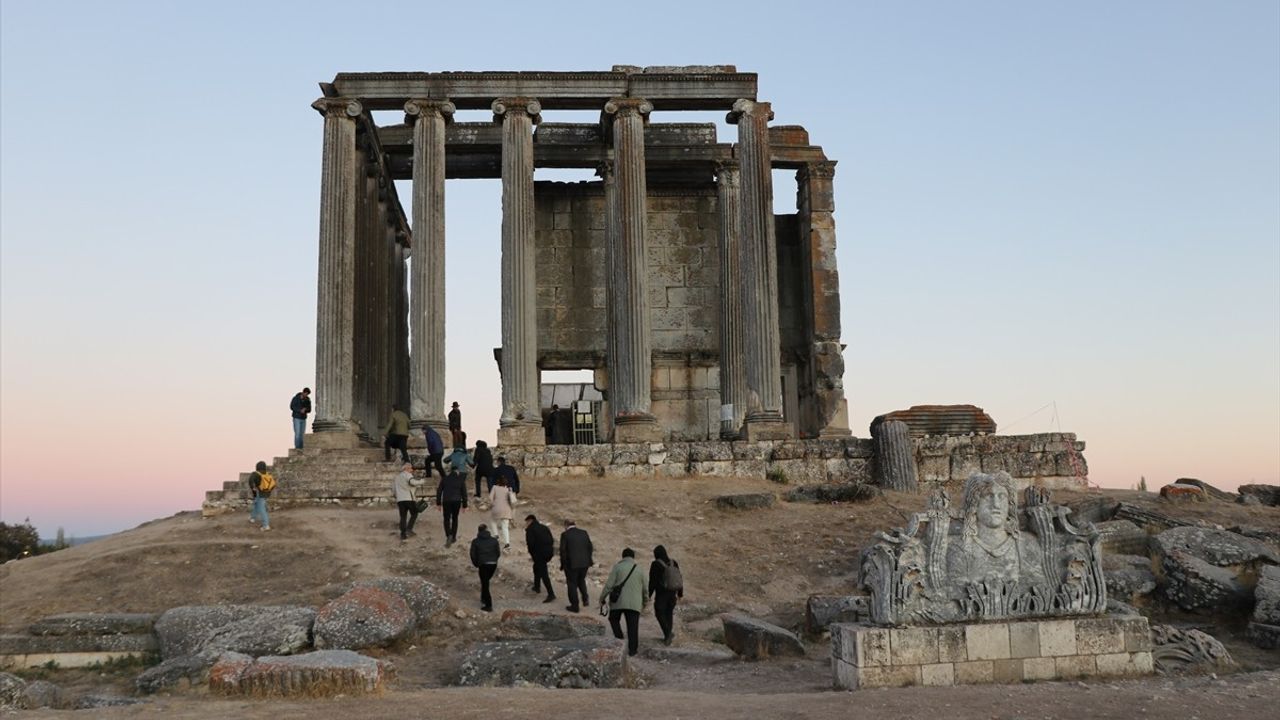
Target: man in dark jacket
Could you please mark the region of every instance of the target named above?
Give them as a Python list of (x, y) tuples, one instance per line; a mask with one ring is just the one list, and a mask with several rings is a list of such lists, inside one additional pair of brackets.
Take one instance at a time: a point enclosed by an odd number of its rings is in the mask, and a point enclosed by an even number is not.
[(292, 398), (290, 405), (294, 434), (294, 447), (298, 449), (303, 448), (303, 438), (305, 433), (306, 419), (312, 408), (310, 397), (310, 388), (304, 388)]
[(459, 406), (459, 402), (452, 402), (452, 408), (447, 416), (449, 429), (451, 433), (451, 445), (455, 447), (466, 444), (462, 437), (461, 412)]
[(436, 492), (437, 505), (442, 511), (447, 548), (456, 542), (458, 522), (460, 510), (467, 507), (467, 496), (465, 476), (456, 471), (451, 471), (439, 481)]
[(481, 586), (481, 593), (482, 611), (492, 612), (492, 600), (490, 590), (490, 581), (496, 572), (498, 560), (501, 553), (498, 540), (490, 534), (487, 525), (481, 524), (478, 529), (477, 537), (472, 541), (470, 548), (470, 559), (474, 567), (478, 569)]
[(471, 464), (475, 469), (475, 498), (481, 498), (481, 479), (484, 478), (487, 484), (485, 492), (492, 490), (497, 478), (495, 472), (493, 456), (485, 441), (477, 440)]
[(497, 478), (505, 478), (507, 481), (507, 485), (511, 492), (518, 494), (521, 492), (520, 487), (520, 480), (515, 467), (507, 464), (505, 456), (499, 456), (497, 459), (497, 464), (494, 470), (495, 476), (495, 483)]
[(585, 579), (587, 571), (593, 564), (592, 555), (593, 546), (587, 532), (576, 527), (575, 521), (565, 520), (565, 529), (560, 538), (560, 566), (565, 575), (568, 589), (569, 604), (566, 608), (569, 612), (579, 613), (579, 594), (583, 605), (590, 605)]
[(538, 521), (535, 515), (531, 514), (526, 517), (526, 545), (533, 563), (533, 571), (534, 577), (533, 592), (539, 592), (544, 583), (546, 587), (547, 595), (543, 602), (548, 603), (553, 602), (556, 598), (548, 573), (548, 563), (555, 557), (554, 546), (554, 539), (550, 528)]
[(425, 466), (426, 478), (429, 479), (431, 475), (431, 470), (434, 465), (442, 479), (445, 474), (442, 463), (444, 448), (443, 440), (435, 429), (427, 424), (424, 428), (424, 433), (428, 454)]

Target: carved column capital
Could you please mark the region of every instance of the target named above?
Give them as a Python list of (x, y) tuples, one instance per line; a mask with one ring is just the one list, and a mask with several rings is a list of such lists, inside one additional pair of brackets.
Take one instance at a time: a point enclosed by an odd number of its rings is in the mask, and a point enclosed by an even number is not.
[(612, 115), (623, 117), (633, 114), (639, 115), (647, 121), (649, 115), (654, 109), (652, 103), (642, 98), (620, 97), (610, 99), (604, 106), (603, 111), (606, 115)]
[(740, 99), (735, 102), (731, 111), (727, 114), (726, 121), (730, 124), (737, 124), (744, 116), (756, 118), (762, 116), (766, 122), (774, 119), (774, 114), (771, 108), (771, 103), (755, 101), (746, 99)]
[(407, 101), (403, 107), (406, 114), (406, 123), (410, 124), (419, 117), (441, 116), (447, 124), (452, 121), (456, 108), (454, 104), (446, 99), (419, 99), (415, 98)]
[(491, 106), (495, 121), (501, 121), (504, 115), (515, 114), (521, 114), (529, 116), (536, 124), (540, 118), (541, 106), (539, 101), (533, 98), (525, 97), (496, 98)]
[(326, 98), (317, 99), (311, 106), (321, 114), (327, 117), (336, 116), (343, 116), (354, 119), (363, 113), (363, 106), (358, 100), (351, 98)]
[(810, 180), (825, 180), (829, 181), (833, 179), (837, 161), (831, 160), (813, 162), (804, 164), (799, 171), (799, 181), (806, 182)]
[(612, 159), (605, 159), (597, 163), (595, 170), (596, 176), (607, 181), (615, 174), (615, 161)]
[(738, 187), (740, 184), (740, 164), (738, 160), (734, 159), (723, 159), (715, 162), (715, 173), (718, 183), (725, 186)]

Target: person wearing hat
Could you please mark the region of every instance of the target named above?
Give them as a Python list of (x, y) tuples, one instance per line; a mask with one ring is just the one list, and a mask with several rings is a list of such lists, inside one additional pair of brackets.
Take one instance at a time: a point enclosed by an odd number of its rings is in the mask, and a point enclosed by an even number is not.
[(448, 426), (452, 436), (452, 446), (457, 448), (460, 444), (465, 445), (465, 441), (462, 434), (461, 413), (458, 402), (452, 402), (452, 408), (447, 417), (448, 421)]

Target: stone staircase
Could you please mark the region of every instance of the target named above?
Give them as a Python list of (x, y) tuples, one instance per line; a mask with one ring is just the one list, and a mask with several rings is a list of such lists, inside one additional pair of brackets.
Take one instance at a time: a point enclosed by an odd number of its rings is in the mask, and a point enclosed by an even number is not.
[[(392, 482), (402, 463), (393, 455), (393, 462), (383, 462), (383, 449), (368, 447), (352, 449), (326, 449), (316, 448), (290, 449), (287, 457), (275, 457), (268, 468), (277, 481), (277, 487), (271, 496), (271, 506), (328, 503), (370, 506), (393, 503)], [(207, 491), (201, 513), (206, 517), (234, 510), (247, 510), (252, 501), (249, 486), (250, 472), (243, 472), (238, 480), (225, 482), (221, 490)], [(416, 466), (421, 467), (425, 459), (420, 455), (411, 457)]]

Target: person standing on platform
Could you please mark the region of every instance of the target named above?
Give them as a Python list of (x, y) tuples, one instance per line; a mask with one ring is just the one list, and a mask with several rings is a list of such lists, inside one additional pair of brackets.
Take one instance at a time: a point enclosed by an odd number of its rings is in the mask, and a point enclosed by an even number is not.
[(310, 389), (304, 387), (301, 392), (295, 394), (290, 403), (294, 435), (294, 448), (303, 449), (303, 442), (306, 426), (306, 419), (312, 409), (310, 398)]
[(407, 444), (409, 433), (409, 416), (402, 411), (398, 405), (394, 405), (386, 427), (383, 431), (384, 439), (384, 463), (391, 460), (390, 454), (393, 449), (399, 449), (402, 462), (409, 463), (410, 459), (407, 449)]
[(401, 468), (401, 472), (396, 475), (393, 481), (393, 490), (399, 515), (399, 521), (400, 541), (405, 541), (408, 537), (416, 535), (413, 530), (419, 514), (414, 491), (414, 486), (421, 485), (423, 481), (416, 479), (413, 474), (413, 465), (406, 461)]
[(640, 613), (647, 603), (649, 592), (648, 584), (644, 573), (638, 571), (634, 550), (627, 548), (622, 551), (622, 558), (612, 569), (602, 590), (602, 604), (607, 604), (609, 609), (608, 618), (615, 638), (622, 639), (624, 635), (621, 626), (621, 621), (625, 618), (627, 628), (626, 635), (629, 656), (635, 656), (638, 651), (638, 636)]
[(456, 447), (458, 445), (465, 442), (462, 438), (462, 418), (459, 403), (455, 401), (452, 404), (452, 408), (448, 414), (448, 426), (452, 436), (451, 444)]
[(535, 515), (531, 514), (526, 517), (526, 545), (533, 564), (533, 592), (539, 592), (544, 584), (546, 588), (547, 595), (543, 602), (548, 603), (553, 602), (556, 598), (548, 571), (548, 563), (555, 557), (554, 544), (554, 539), (550, 528), (538, 521)]
[(470, 561), (478, 570), (481, 587), (481, 609), (487, 613), (493, 610), (490, 589), (490, 581), (496, 572), (497, 564), (501, 554), (497, 539), (490, 534), (488, 527), (484, 524), (480, 524), (478, 529), (477, 536), (472, 542), (470, 548)]
[(586, 531), (578, 528), (573, 520), (565, 520), (565, 530), (560, 537), (560, 567), (565, 576), (568, 590), (569, 604), (565, 610), (576, 613), (580, 611), (579, 596), (582, 605), (589, 606), (590, 602), (585, 581), (587, 571), (593, 564), (592, 554), (593, 548), (589, 535)]
[(649, 570), (648, 594), (654, 598), (654, 612), (663, 634), (664, 645), (671, 645), (673, 638), (674, 611), (678, 598), (683, 598), (683, 579), (678, 563), (670, 558), (664, 546), (660, 545), (655, 547), (653, 552), (654, 558)]
[(442, 513), (447, 547), (455, 543), (457, 539), (459, 513), (467, 507), (467, 493), (465, 473), (451, 470), (448, 474), (442, 477), (437, 486), (436, 495), (437, 504)]
[(491, 505), (491, 512), (495, 526), (495, 536), (500, 536), (504, 550), (510, 548), (509, 531), (510, 521), (513, 515), (514, 498), (512, 493), (509, 489), (504, 478), (499, 477), (495, 486), (490, 492), (489, 498)]
[(445, 474), (442, 464), (442, 460), (444, 449), (443, 441), (441, 437), (435, 429), (427, 424), (424, 428), (424, 434), (428, 453), (425, 466), (425, 477), (430, 480), (433, 465), (442, 478)]
[(494, 485), (496, 478), (493, 455), (486, 442), (482, 440), (477, 440), (471, 464), (475, 469), (475, 497), (478, 501), (482, 497), (481, 490), (481, 478), (485, 480), (487, 484), (485, 490), (486, 494)]

